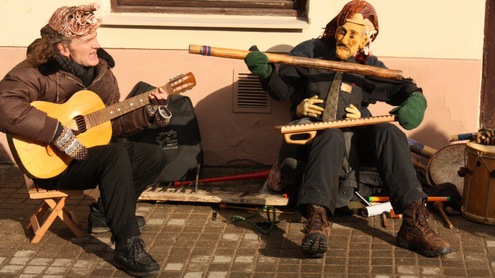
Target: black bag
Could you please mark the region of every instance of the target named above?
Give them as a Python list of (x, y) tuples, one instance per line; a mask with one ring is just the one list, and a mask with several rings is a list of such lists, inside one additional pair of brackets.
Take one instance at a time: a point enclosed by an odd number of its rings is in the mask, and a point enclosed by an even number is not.
[[(191, 101), (189, 97), (180, 95), (170, 95), (169, 100), (168, 108), (172, 113), (172, 117), (169, 124), (165, 127), (151, 128), (127, 138), (132, 141), (159, 145), (167, 157), (168, 162), (158, 177), (156, 178), (155, 182), (166, 183), (182, 180), (191, 180), (195, 179), (198, 169), (198, 164), (203, 164), (203, 152), (201, 144), (201, 139), (199, 127), (195, 112)], [(139, 82), (133, 89), (127, 98), (155, 89), (155, 87), (143, 82)]]

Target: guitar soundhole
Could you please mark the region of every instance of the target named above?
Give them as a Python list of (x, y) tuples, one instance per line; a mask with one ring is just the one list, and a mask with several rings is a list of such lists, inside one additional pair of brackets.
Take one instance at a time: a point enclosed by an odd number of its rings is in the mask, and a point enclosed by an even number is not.
[(84, 117), (84, 116), (79, 115), (74, 118), (74, 119), (78, 129), (79, 133), (82, 133), (86, 131), (87, 129), (86, 123)]

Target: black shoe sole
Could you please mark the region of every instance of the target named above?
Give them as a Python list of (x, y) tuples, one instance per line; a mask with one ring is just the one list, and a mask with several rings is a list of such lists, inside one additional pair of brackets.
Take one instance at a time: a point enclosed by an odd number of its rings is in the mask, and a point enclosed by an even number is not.
[(307, 258), (320, 258), (324, 256), (328, 249), (328, 244), (326, 238), (326, 236), (322, 233), (311, 233), (313, 234), (309, 234), (304, 237), (301, 245), (301, 249), (303, 253), (303, 255)]
[(114, 262), (115, 267), (123, 271), (129, 275), (135, 277), (146, 277), (159, 273), (160, 271), (159, 269), (157, 270), (145, 272), (139, 272), (128, 269), (122, 265), (121, 265), (116, 262)]

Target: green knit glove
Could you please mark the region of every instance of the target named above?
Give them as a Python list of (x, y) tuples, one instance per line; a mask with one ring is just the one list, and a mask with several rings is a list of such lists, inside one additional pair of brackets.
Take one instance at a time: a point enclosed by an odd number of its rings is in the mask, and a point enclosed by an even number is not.
[(399, 123), (405, 130), (411, 130), (419, 126), (423, 119), (427, 105), (427, 102), (425, 98), (421, 93), (417, 92), (413, 92), (400, 106), (396, 107), (389, 112), (391, 114), (397, 114)]
[(244, 59), (245, 62), (250, 71), (254, 74), (258, 76), (262, 79), (268, 79), (271, 75), (273, 71), (272, 63), (268, 63), (268, 57), (263, 53), (259, 51), (251, 51)]

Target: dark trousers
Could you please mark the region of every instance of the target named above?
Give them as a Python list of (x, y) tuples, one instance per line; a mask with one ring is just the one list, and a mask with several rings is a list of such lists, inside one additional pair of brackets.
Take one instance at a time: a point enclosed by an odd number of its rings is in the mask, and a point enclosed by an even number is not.
[(65, 171), (53, 178), (34, 181), (41, 187), (51, 189), (65, 189), (84, 190), (99, 187), (100, 195), (99, 204), (105, 213), (106, 221), (117, 241), (140, 235), (135, 215), (137, 199), (146, 188), (160, 173), (166, 163), (166, 157), (158, 146), (144, 143), (126, 142), (119, 142), (106, 145), (89, 148), (87, 159), (80, 161), (73, 160)]
[[(378, 124), (351, 128), (356, 140), (351, 146), (352, 151), (357, 152), (360, 165), (372, 165), (376, 167), (386, 191), (390, 194), (391, 203), (395, 211), (399, 213), (409, 204), (427, 196), (423, 191), (412, 163), (410, 151), (405, 134), (395, 125), (388, 123)], [(298, 196), (297, 205), (305, 215), (304, 209), (309, 204), (323, 205), (333, 215), (336, 207), (337, 193), (343, 170), (343, 162), (345, 154), (345, 139), (341, 129), (327, 129), (319, 132), (312, 142), (301, 148), (287, 145), (281, 150), (280, 157), (295, 156), (302, 157), (301, 152), (304, 152), (306, 164)]]

